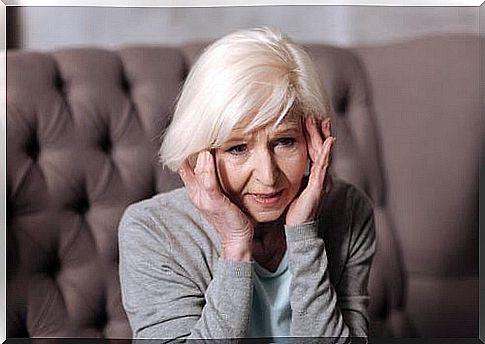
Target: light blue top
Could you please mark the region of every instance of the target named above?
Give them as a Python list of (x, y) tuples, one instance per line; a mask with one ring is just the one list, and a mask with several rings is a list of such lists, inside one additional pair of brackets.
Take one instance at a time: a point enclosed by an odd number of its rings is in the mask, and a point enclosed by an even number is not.
[[(252, 311), (249, 332), (250, 337), (288, 337), (290, 334), (291, 314), (290, 299), (290, 289), (291, 275), (288, 266), (287, 252), (286, 251), (276, 271), (271, 272), (261, 266), (256, 261), (254, 264), (254, 285)], [(277, 338), (273, 339), (277, 342)]]

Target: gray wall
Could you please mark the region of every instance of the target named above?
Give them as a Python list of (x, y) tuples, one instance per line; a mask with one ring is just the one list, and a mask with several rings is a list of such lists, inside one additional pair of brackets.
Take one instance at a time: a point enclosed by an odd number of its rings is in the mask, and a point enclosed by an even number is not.
[(345, 46), (365, 44), (375, 44), (438, 33), (458, 32), (463, 33), (477, 33), (479, 29), (479, 7), (398, 7), (354, 6), (253, 6), (249, 7), (173, 8), (147, 8), (69, 7), (24, 7), (19, 9), (20, 35), (20, 47), (32, 49), (51, 49), (65, 46), (92, 45), (113, 47), (135, 43), (174, 44), (200, 39), (214, 39), (237, 29), (265, 25), (277, 27), (294, 39), (303, 42), (325, 42)]

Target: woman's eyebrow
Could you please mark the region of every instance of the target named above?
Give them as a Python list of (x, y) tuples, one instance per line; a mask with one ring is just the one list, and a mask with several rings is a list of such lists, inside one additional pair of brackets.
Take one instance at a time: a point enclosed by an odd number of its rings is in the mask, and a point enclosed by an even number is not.
[(236, 137), (231, 137), (224, 142), (223, 145), (231, 144), (232, 143), (245, 141), (248, 139), (242, 136), (234, 136)]
[(233, 142), (244, 141), (250, 140), (252, 137), (252, 135), (250, 134), (245, 134), (242, 132), (238, 133), (238, 132), (234, 133), (223, 143), (225, 144)]
[(292, 133), (299, 133), (300, 131), (300, 127), (297, 125), (288, 125), (290, 126), (281, 127), (277, 127), (274, 132), (274, 135), (278, 135)]

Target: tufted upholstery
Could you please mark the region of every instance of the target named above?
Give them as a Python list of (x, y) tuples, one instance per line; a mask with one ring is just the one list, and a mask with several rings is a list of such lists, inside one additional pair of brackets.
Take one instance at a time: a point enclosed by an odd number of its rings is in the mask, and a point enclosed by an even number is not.
[(47, 54), (19, 52), (8, 53), (8, 149), (7, 205), (8, 249), (8, 336), (39, 336), (130, 337), (131, 333), (120, 300), (118, 273), (117, 225), (124, 208), (130, 203), (172, 188), (177, 182), (173, 176), (167, 176), (159, 167), (155, 159), (158, 145), (160, 128), (166, 124), (172, 104), (186, 71), (183, 57), (178, 50), (166, 48), (134, 48), (113, 52), (96, 49), (65, 50)]
[[(181, 185), (178, 178), (159, 167), (156, 158), (161, 130), (167, 125), (176, 96), (189, 69), (204, 45), (194, 44), (175, 48), (138, 46), (112, 51), (101, 49), (68, 49), (44, 53), (17, 51), (7, 53), (7, 337), (95, 337), (128, 338), (131, 333), (121, 302), (117, 265), (118, 261), (117, 224), (124, 209), (128, 204)], [(321, 45), (308, 46), (332, 100), (337, 141), (333, 167), (334, 174), (352, 182), (367, 192), (374, 204), (377, 224), (377, 250), (370, 280), (371, 306), (371, 336), (404, 336), (423, 335), (443, 337), (436, 314), (411, 308), (411, 320), (407, 316), (407, 298), (411, 294), (413, 307), (427, 302), (449, 317), (442, 324), (464, 318), (465, 330), (456, 329), (447, 336), (477, 336), (477, 319), (469, 308), (456, 306), (458, 298), (442, 283), (446, 277), (470, 292), (468, 302), (478, 301), (476, 258), (468, 255), (467, 268), (456, 268), (447, 257), (446, 248), (459, 260), (463, 248), (473, 249), (474, 225), (478, 223), (472, 211), (461, 218), (470, 228), (466, 237), (461, 237), (459, 228), (450, 226), (442, 232), (447, 237), (436, 239), (437, 227), (431, 233), (416, 220), (419, 209), (402, 208), (399, 197), (406, 197), (403, 205), (416, 201), (403, 186), (408, 177), (397, 168), (401, 157), (408, 163), (422, 157), (418, 151), (410, 155), (408, 150), (401, 150), (402, 136), (413, 132), (415, 117), (400, 119), (408, 111), (408, 99), (393, 91), (405, 76), (404, 90), (413, 96), (413, 105), (434, 104), (440, 98), (442, 111), (455, 97), (443, 98), (446, 93), (435, 92), (429, 102), (422, 91), (415, 91), (412, 70), (393, 69), (396, 60), (412, 62), (437, 44), (448, 54), (459, 44), (473, 48), (474, 39), (460, 39), (451, 42), (438, 39), (387, 47), (366, 47), (350, 50)], [(462, 192), (462, 210), (473, 203), (475, 179), (464, 176), (451, 190), (458, 193), (464, 182), (469, 187)], [(423, 165), (422, 188), (438, 173), (439, 158)], [(420, 70), (431, 85), (436, 78), (440, 84), (460, 73), (461, 69), (456, 67), (440, 78)], [(473, 104), (478, 98), (469, 85), (469, 104), (464, 109), (473, 120), (479, 111)], [(430, 107), (427, 131), (432, 139), (447, 131), (433, 132), (432, 120), (438, 120), (440, 114)], [(442, 287), (442, 296), (429, 299), (429, 285)], [(472, 155), (464, 155), (466, 172), (473, 168)], [(440, 199), (442, 205), (432, 217), (440, 218), (448, 205)], [(458, 152), (474, 147), (474, 136)], [(439, 261), (450, 265), (434, 274)], [(444, 297), (452, 301), (452, 306), (438, 304)], [(408, 285), (407, 277), (410, 270), (415, 284)], [(421, 280), (423, 271), (434, 278)], [(428, 141), (429, 146), (436, 147), (435, 141)], [(447, 242), (452, 238), (454, 244), (436, 244)], [(425, 232), (424, 241), (417, 236)], [(447, 127), (444, 121), (438, 128)]]

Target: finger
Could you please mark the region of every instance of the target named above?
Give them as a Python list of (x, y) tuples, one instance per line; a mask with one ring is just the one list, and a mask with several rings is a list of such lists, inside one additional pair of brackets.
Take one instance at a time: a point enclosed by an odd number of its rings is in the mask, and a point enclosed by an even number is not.
[(306, 122), (306, 129), (308, 136), (308, 147), (310, 158), (314, 163), (318, 159), (320, 150), (323, 143), (322, 137), (317, 126), (313, 117), (310, 115)]
[(185, 160), (181, 165), (178, 170), (178, 173), (182, 180), (185, 185), (188, 186), (188, 184), (192, 184), (195, 182), (195, 178), (194, 173), (191, 168), (187, 160)]
[(212, 154), (208, 151), (204, 151), (199, 154), (197, 164), (198, 168), (196, 167), (197, 171), (196, 174), (200, 182), (202, 187), (212, 196), (217, 195), (219, 191), (218, 182), (215, 170), (214, 161)]
[(324, 147), (324, 152), (323, 157), (324, 155), (323, 164), (322, 168), (328, 168), (329, 164), (330, 165), (332, 150), (335, 140), (335, 138), (331, 136), (330, 136), (325, 140)]
[(319, 168), (329, 167), (328, 166), (330, 161), (330, 157), (333, 145), (335, 139), (331, 136), (327, 138), (323, 144), (323, 145), (320, 156), (315, 165), (320, 167)]
[(306, 127), (310, 140), (311, 143), (313, 147), (322, 145), (323, 141), (315, 120), (312, 116), (309, 116), (309, 120), (306, 123)]
[(311, 169), (310, 177), (309, 179), (309, 183), (312, 183), (312, 187), (321, 192), (325, 179), (326, 174), (330, 163), (330, 159), (332, 147), (334, 142), (334, 137), (329, 137), (324, 141), (322, 152), (313, 165)]
[(332, 135), (331, 130), (331, 121), (330, 117), (327, 117), (327, 118), (323, 120), (321, 125), (323, 136), (325, 139), (331, 136)]
[(198, 153), (197, 154), (196, 163), (194, 168), (194, 172), (195, 176), (201, 175), (200, 174), (203, 169), (203, 151), (202, 151)]
[(191, 168), (189, 163), (186, 159), (179, 168), (178, 172), (186, 188), (190, 198), (194, 201), (196, 201), (196, 196), (198, 193), (198, 183), (194, 173)]

